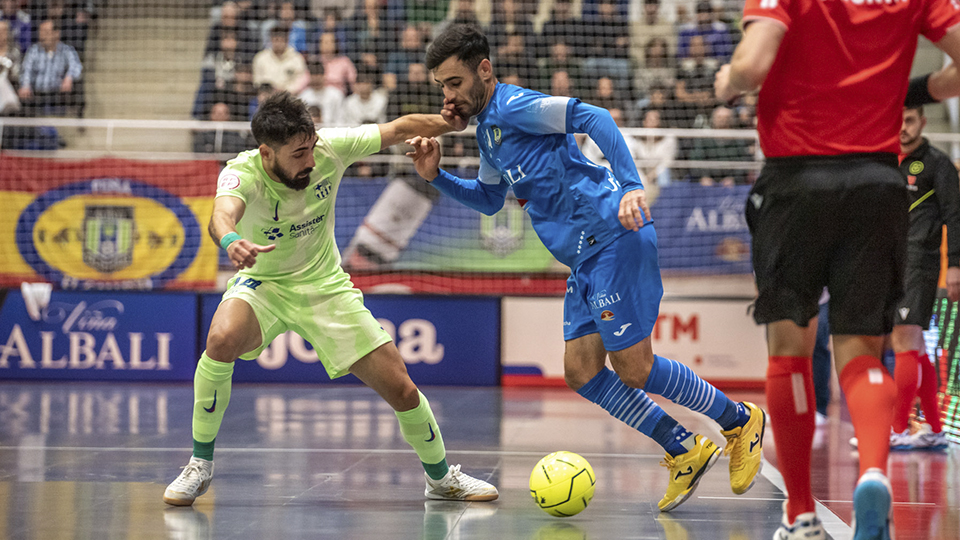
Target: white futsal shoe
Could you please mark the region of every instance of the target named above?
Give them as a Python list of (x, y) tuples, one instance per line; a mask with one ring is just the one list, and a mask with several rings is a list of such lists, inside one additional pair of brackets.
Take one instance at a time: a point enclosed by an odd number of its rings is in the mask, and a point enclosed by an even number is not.
[(474, 501), (493, 501), (499, 497), (497, 489), (492, 485), (486, 482), (472, 477), (460, 471), (460, 465), (450, 466), (446, 475), (441, 480), (433, 480), (424, 472), (426, 483), (425, 495), (428, 499), (441, 500)]
[(786, 509), (787, 501), (783, 502), (783, 515), (781, 524), (775, 533), (772, 540), (826, 540), (826, 535), (821, 522), (814, 511), (798, 515), (792, 524), (787, 523), (787, 513)]
[(214, 468), (214, 462), (195, 457), (191, 457), (190, 461), (177, 478), (165, 490), (163, 500), (168, 504), (176, 506), (187, 506), (192, 505), (196, 498), (205, 493), (211, 485)]

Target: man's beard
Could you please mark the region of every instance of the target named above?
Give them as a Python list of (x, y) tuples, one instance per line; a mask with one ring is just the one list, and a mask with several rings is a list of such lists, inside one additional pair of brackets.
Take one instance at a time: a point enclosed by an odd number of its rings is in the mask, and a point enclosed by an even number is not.
[(313, 168), (308, 168), (303, 170), (296, 176), (291, 178), (280, 167), (276, 167), (273, 171), (282, 184), (291, 189), (299, 191), (304, 189), (309, 185), (310, 179), (310, 172), (312, 172)]
[(907, 146), (905, 147), (913, 146), (921, 137), (921, 135), (919, 134), (906, 141), (903, 138), (902, 133), (901, 135), (900, 142), (901, 146)]

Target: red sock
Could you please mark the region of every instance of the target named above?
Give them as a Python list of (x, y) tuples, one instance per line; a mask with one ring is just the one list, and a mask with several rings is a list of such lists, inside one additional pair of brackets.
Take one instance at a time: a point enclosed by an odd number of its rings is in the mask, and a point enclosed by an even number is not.
[(923, 354), (919, 359), (921, 374), (921, 380), (918, 392), (921, 404), (927, 423), (929, 423), (934, 433), (939, 433), (943, 429), (940, 420), (940, 410), (937, 397), (937, 377), (936, 368), (930, 361), (928, 355)]
[(766, 394), (771, 426), (775, 441), (777, 460), (788, 492), (787, 516), (790, 523), (794, 522), (797, 515), (815, 510), (811, 484), (811, 451), (815, 428), (815, 396), (812, 377), (812, 359), (808, 357), (770, 356), (766, 384)]
[(847, 364), (839, 376), (840, 385), (845, 395), (852, 422), (858, 439), (859, 463), (861, 475), (871, 468), (878, 468), (885, 473), (887, 469), (887, 460), (889, 452), (890, 427), (893, 419), (893, 411), (897, 396), (897, 387), (878, 358), (864, 355), (856, 357)]
[(894, 378), (897, 392), (896, 397), (896, 406), (894, 413), (892, 426), (894, 431), (900, 433), (908, 428), (909, 414), (917, 395), (917, 389), (919, 381), (919, 351), (912, 350), (904, 352), (896, 353), (896, 360)]

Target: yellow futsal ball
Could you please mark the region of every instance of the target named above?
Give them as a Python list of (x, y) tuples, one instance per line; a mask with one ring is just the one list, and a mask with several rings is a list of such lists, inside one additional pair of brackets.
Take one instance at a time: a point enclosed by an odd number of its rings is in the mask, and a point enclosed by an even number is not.
[(581, 456), (571, 452), (559, 451), (550, 454), (541, 459), (532, 471), (529, 482), (531, 494), (539, 507), (550, 515), (561, 517), (569, 517), (577, 514), (587, 507), (594, 494), (595, 478), (594, 471), (588, 462)]

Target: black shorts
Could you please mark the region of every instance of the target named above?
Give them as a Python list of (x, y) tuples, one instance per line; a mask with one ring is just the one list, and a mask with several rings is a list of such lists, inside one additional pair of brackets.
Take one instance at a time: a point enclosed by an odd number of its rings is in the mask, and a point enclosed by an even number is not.
[(746, 216), (752, 237), (752, 258), (758, 290), (754, 318), (760, 325), (788, 319), (803, 327), (818, 313), (818, 301), (825, 285), (830, 293), (830, 325), (832, 334), (883, 335), (892, 329), (895, 310), (902, 291), (908, 224), (908, 197), (904, 182), (894, 154), (857, 154), (841, 156), (768, 159), (750, 195), (746, 207)]
[(895, 325), (916, 325), (925, 330), (929, 329), (930, 323), (938, 288), (940, 265), (939, 259), (934, 259), (931, 264), (920, 264), (910, 260), (907, 265), (904, 280), (904, 292), (897, 305), (895, 320)]

